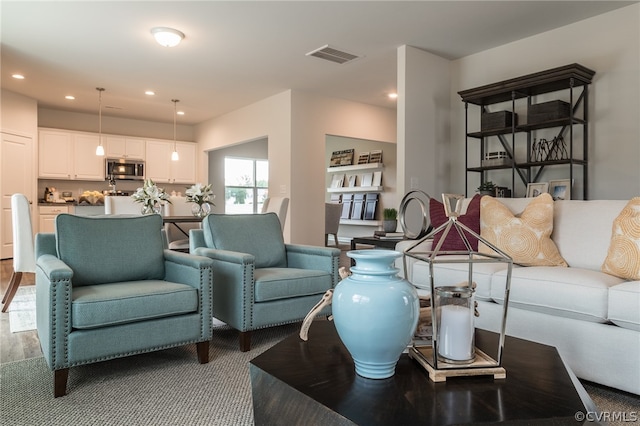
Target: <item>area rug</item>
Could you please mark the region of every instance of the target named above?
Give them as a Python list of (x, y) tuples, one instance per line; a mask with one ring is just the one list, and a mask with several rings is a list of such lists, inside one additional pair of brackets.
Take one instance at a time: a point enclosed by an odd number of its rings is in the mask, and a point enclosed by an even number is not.
[(9, 307), (9, 312), (10, 332), (13, 333), (37, 329), (36, 328), (36, 320), (35, 285), (28, 286), (23, 286), (19, 287)]
[(198, 364), (194, 345), (71, 368), (66, 396), (53, 399), (53, 375), (42, 357), (0, 365), (0, 422), (3, 426), (50, 425), (253, 425), (253, 414), (248, 362), (286, 337), (299, 331), (300, 323), (253, 331), (251, 352), (239, 352), (238, 333), (225, 326), (216, 328), (210, 349), (210, 362), (204, 365)]

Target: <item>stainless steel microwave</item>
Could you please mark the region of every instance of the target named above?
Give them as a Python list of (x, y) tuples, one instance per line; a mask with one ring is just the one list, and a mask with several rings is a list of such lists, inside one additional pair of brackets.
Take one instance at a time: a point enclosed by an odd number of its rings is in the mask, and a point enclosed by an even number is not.
[(112, 159), (105, 159), (105, 179), (130, 180), (145, 180), (145, 165), (144, 161), (140, 160)]

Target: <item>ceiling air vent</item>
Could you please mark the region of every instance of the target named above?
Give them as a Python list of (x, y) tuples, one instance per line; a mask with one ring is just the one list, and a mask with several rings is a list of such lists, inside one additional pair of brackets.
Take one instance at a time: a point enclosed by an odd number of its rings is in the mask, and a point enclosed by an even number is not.
[(337, 63), (342, 64), (352, 61), (360, 57), (359, 56), (336, 48), (326, 45), (322, 47), (312, 51), (306, 54), (307, 56), (311, 56)]

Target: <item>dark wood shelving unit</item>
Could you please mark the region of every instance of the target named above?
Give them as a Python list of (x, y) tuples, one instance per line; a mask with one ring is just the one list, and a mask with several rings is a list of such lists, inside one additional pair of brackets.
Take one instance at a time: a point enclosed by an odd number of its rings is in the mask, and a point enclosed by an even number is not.
[[(525, 196), (516, 192), (516, 177), (519, 177), (526, 189), (527, 184), (537, 182), (545, 167), (556, 166), (565, 166), (568, 170), (567, 177), (574, 183), (574, 167), (582, 167), (582, 199), (588, 199), (588, 88), (596, 72), (576, 63), (458, 92), (465, 105), (465, 146), (466, 150), (465, 167), (465, 194), (469, 193), (468, 183), (469, 173), (481, 173), (481, 182), (488, 180), (488, 172), (498, 173), (511, 170), (511, 192), (513, 197)], [(557, 118), (535, 123), (514, 123), (508, 127), (477, 131), (469, 131), (469, 105), (480, 106), (478, 113), (488, 112), (487, 107), (491, 105), (511, 102), (510, 112), (516, 113), (516, 102), (526, 102), (527, 112), (533, 103), (535, 96), (568, 90), (569, 96), (570, 113), (568, 117)], [(558, 128), (557, 137), (567, 137), (566, 143), (568, 158), (552, 159), (537, 161), (531, 158), (532, 138), (537, 130)], [(500, 145), (500, 150), (507, 152), (508, 164), (481, 166), (475, 164), (481, 164), (491, 138), (496, 138)], [(470, 139), (480, 143), (480, 159), (470, 163)], [(526, 142), (526, 158), (516, 158), (517, 147)], [(577, 125), (582, 127), (581, 141), (574, 140), (574, 129)], [(578, 142), (582, 143), (580, 156), (576, 155), (575, 149)], [(525, 136), (516, 141), (516, 136), (521, 134)], [(572, 198), (576, 198), (574, 192), (572, 190)], [(581, 108), (582, 114), (577, 114)]]

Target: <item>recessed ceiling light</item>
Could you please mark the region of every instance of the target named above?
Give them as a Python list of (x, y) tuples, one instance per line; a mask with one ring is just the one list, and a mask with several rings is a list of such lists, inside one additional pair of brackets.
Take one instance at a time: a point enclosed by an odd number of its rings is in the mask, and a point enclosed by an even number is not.
[(71, 95), (67, 95), (66, 94), (65, 99), (70, 100), (75, 100), (75, 97)]
[(397, 99), (398, 95), (397, 93), (389, 93), (388, 96), (391, 99)]
[(146, 93), (144, 94), (151, 96), (155, 95), (155, 92), (150, 90), (148, 90), (144, 92)]
[(173, 47), (179, 44), (184, 37), (185, 39), (185, 34), (173, 28), (163, 27), (155, 27), (151, 29), (151, 32), (159, 44), (165, 47)]
[(12, 77), (16, 79), (25, 79), (24, 75), (18, 74), (13, 74)]

